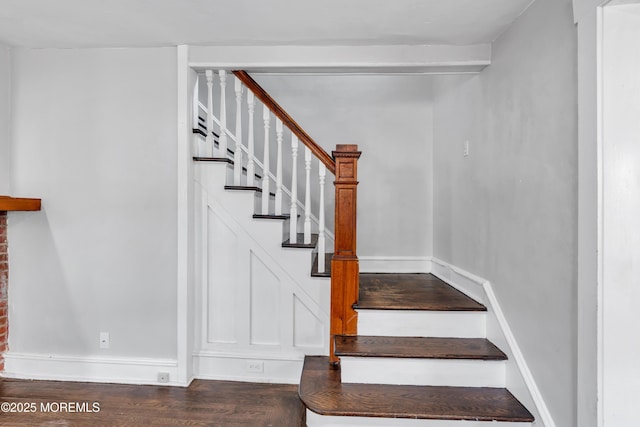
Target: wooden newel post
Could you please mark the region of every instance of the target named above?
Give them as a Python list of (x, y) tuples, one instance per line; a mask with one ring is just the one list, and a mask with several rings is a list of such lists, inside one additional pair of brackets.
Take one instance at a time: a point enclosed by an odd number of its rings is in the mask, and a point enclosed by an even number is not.
[(335, 336), (340, 334), (351, 335), (357, 334), (357, 314), (353, 307), (358, 298), (359, 280), (359, 266), (356, 249), (357, 184), (357, 163), (361, 153), (356, 145), (337, 145), (336, 150), (332, 153), (335, 160), (335, 240), (334, 253), (331, 264), (331, 289), (330, 362), (336, 364), (340, 362), (334, 353), (334, 346)]

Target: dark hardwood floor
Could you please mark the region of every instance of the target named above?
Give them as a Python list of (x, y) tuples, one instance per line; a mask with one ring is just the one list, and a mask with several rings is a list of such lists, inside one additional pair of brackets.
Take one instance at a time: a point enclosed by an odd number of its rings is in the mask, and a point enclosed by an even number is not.
[[(6, 427), (19, 426), (120, 426), (124, 427), (151, 426), (208, 426), (241, 427), (251, 426), (268, 427), (300, 427), (305, 425), (304, 408), (298, 397), (296, 385), (264, 384), (196, 380), (187, 388), (155, 386), (148, 386), (0, 379), (0, 426)], [(61, 411), (61, 405), (71, 403), (67, 407), (79, 412)], [(96, 409), (93, 402), (99, 404), (99, 412), (85, 412)], [(36, 412), (9, 412), (13, 410), (34, 410)]]

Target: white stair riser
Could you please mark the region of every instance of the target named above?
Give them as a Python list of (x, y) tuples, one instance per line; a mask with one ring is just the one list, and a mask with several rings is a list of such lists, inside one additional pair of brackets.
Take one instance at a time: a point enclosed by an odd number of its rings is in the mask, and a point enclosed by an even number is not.
[(472, 311), (445, 312), (437, 311), (394, 310), (358, 310), (358, 335), (394, 336), (439, 337), (470, 338), (484, 338), (486, 334), (486, 312)]
[(410, 385), (458, 386), (481, 387), (505, 387), (505, 366), (504, 361), (433, 359), (390, 358), (374, 357), (341, 357), (341, 377), (343, 383), (358, 383)]
[(196, 162), (194, 166), (194, 180), (205, 188), (216, 188), (225, 185), (227, 172), (226, 165), (216, 163), (202, 162)]
[(306, 414), (306, 422), (308, 427), (532, 427), (532, 423), (508, 422), (499, 422), (451, 420), (437, 420), (394, 418), (355, 417), (343, 416), (322, 416), (307, 409)]

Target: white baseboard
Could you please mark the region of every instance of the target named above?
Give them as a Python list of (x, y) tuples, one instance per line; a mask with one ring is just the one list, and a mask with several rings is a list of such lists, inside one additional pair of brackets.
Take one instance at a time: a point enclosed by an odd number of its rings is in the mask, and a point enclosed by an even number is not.
[(535, 404), (542, 422), (545, 427), (557, 427), (553, 419), (524, 357), (523, 353), (519, 347), (499, 304), (490, 283), (488, 281), (483, 284), (487, 295), (489, 305), (491, 306), (495, 316), (509, 347), (510, 355), (515, 361), (519, 369), (519, 372)]
[[(193, 355), (194, 377), (200, 379), (233, 381), (288, 384), (299, 384), (303, 363), (303, 356), (297, 355), (278, 355), (257, 353), (253, 354), (230, 354), (208, 351), (201, 351)], [(257, 363), (262, 365), (262, 372), (257, 372), (249, 366)]]
[[(512, 383), (515, 378), (520, 378), (524, 384), (516, 385), (511, 391), (520, 401), (532, 402), (535, 408), (529, 408), (536, 418), (536, 425), (540, 422), (543, 427), (557, 427), (551, 415), (520, 348), (511, 330), (489, 281), (434, 257), (431, 261), (432, 269), (431, 273), (452, 286), (487, 306), (488, 311), (487, 326), (487, 336), (500, 347), (505, 344), (508, 348), (501, 348), (509, 356), (510, 362), (507, 366), (518, 372), (507, 373), (507, 377), (512, 379)], [(523, 396), (517, 391), (526, 391), (530, 396)], [(497, 334), (501, 335), (495, 338), (491, 336)], [(498, 325), (493, 329), (491, 325)]]
[[(189, 385), (177, 382), (178, 372), (177, 361), (172, 359), (137, 358), (94, 356), (83, 356), (53, 355), (29, 353), (17, 353), (9, 352), (4, 355), (5, 361), (5, 370), (2, 374), (3, 377), (10, 378), (41, 380), (54, 380), (88, 382), (184, 386)], [(161, 372), (169, 374), (169, 382), (163, 383), (158, 383), (158, 374)]]
[(464, 270), (454, 266), (436, 258), (431, 258), (431, 273), (452, 286), (479, 302), (486, 305), (486, 295), (484, 291), (483, 284), (487, 281)]
[(360, 272), (367, 273), (427, 273), (431, 271), (431, 257), (410, 257), (388, 256), (358, 256), (359, 262)]

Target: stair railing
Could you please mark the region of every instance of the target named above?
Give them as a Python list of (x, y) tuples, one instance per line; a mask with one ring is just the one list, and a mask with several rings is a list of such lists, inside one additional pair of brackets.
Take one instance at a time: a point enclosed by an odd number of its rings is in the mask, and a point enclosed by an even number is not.
[[(285, 195), (289, 200), (289, 243), (310, 245), (312, 241), (312, 219), (318, 226), (317, 255), (317, 273), (324, 273), (327, 259), (326, 242), (327, 235), (334, 240), (334, 251), (331, 262), (330, 362), (335, 363), (339, 361), (334, 352), (334, 337), (339, 334), (352, 335), (357, 334), (357, 313), (353, 308), (358, 299), (359, 271), (356, 243), (357, 162), (360, 155), (356, 145), (337, 145), (331, 156), (311, 138), (270, 95), (245, 70), (233, 71), (235, 100), (235, 134), (229, 131), (226, 89), (228, 70), (206, 70), (207, 105), (194, 98), (194, 157), (226, 161), (233, 164), (233, 186), (254, 187), (261, 190), (261, 215), (283, 216)], [(335, 203), (334, 234), (326, 229), (325, 212), (325, 184), (327, 171), (335, 175)], [(256, 112), (256, 98), (262, 103), (263, 141), (263, 156), (261, 162), (255, 153), (256, 139), (254, 124)], [(291, 167), (291, 188), (287, 189), (283, 181), (283, 151), (285, 128), (290, 131)], [(311, 210), (311, 171), (314, 157), (318, 165), (318, 217), (314, 216)], [(304, 145), (304, 203), (300, 202), (298, 195), (297, 166), (300, 142)], [(275, 176), (272, 171), (270, 163), (272, 158), (270, 135), (272, 113), (275, 118)], [(214, 115), (214, 90), (216, 75), (219, 83), (219, 118)], [(303, 225), (302, 242), (298, 242), (297, 219), (300, 211), (303, 215)], [(243, 126), (243, 92), (246, 87), (246, 108), (248, 123)], [(272, 207), (270, 201), (272, 195), (275, 200)], [(233, 149), (229, 148), (229, 141), (233, 144)], [(247, 175), (243, 183), (243, 171)], [(272, 183), (275, 187), (272, 194)]]

